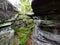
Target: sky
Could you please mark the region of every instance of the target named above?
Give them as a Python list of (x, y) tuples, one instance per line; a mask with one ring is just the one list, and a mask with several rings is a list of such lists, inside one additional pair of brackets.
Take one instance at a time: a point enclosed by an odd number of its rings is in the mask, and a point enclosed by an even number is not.
[(14, 5), (19, 3), (19, 0), (7, 0)]
[[(20, 2), (20, 0), (7, 0), (10, 2), (14, 5), (21, 3)], [(31, 2), (33, 0), (29, 0), (31, 4)]]

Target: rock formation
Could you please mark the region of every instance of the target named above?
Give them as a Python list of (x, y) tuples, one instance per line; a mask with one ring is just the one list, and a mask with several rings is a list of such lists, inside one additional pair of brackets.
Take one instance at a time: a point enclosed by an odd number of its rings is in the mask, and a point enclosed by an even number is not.
[(12, 45), (13, 43), (14, 35), (14, 31), (11, 27), (12, 22), (16, 19), (17, 15), (18, 17), (17, 11), (13, 10), (17, 7), (14, 7), (11, 3), (6, 0), (0, 0), (0, 45)]
[[(58, 0), (33, 0), (32, 3), (32, 5), (31, 5), (35, 16), (37, 16), (41, 18), (39, 20), (35, 20), (35, 29), (33, 33), (32, 39), (33, 41), (32, 40), (33, 44), (34, 45), (60, 45), (60, 1)], [(43, 19), (43, 20), (42, 21), (42, 19)]]

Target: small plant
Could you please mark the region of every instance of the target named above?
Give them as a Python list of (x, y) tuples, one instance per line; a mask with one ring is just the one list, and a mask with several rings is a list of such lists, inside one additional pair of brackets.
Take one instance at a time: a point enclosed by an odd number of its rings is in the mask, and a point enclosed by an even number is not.
[(21, 33), (23, 34), (19, 34), (18, 36), (19, 40), (19, 45), (26, 45), (27, 38), (26, 40), (27, 36), (28, 35)]

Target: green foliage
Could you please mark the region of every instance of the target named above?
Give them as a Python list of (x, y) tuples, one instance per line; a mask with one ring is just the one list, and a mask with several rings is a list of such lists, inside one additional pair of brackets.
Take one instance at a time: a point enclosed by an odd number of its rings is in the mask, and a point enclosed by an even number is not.
[(18, 29), (21, 31), (27, 31), (28, 29), (29, 28), (21, 27)]
[(22, 18), (18, 21), (21, 23), (21, 22), (23, 23), (19, 26), (21, 27), (17, 27), (20, 25), (16, 26), (14, 26), (15, 32), (22, 32), (28, 34), (26, 35), (30, 35), (31, 34), (31, 30), (32, 32), (34, 27), (34, 23), (33, 19), (30, 19), (30, 17), (21, 15), (19, 18)]
[(13, 42), (13, 45), (16, 45), (16, 42)]
[(20, 4), (19, 5), (21, 8), (22, 10), (18, 13), (24, 15), (25, 15), (26, 12), (30, 12), (32, 9), (29, 1), (24, 0), (20, 0)]
[[(28, 12), (31, 12), (32, 8), (31, 10), (30, 2), (25, 0), (20, 0), (20, 4), (19, 5), (21, 8), (22, 9), (19, 13), (19, 17), (16, 19), (21, 23), (22, 21), (22, 24), (17, 26), (16, 25), (12, 27), (15, 29), (15, 32), (19, 32), (23, 33), (18, 35), (20, 45), (26, 45), (26, 40), (28, 35), (29, 36), (31, 34), (31, 30), (33, 30), (34, 24), (34, 23), (33, 19), (32, 19), (26, 15), (24, 15)], [(21, 14), (21, 15), (20, 16), (20, 14)], [(21, 27), (18, 27), (19, 26)]]
[(33, 19), (31, 19), (27, 21), (29, 22), (27, 23), (33, 23)]
[(26, 34), (20, 34), (18, 35), (19, 41), (19, 45), (26, 45), (27, 38), (26, 40), (27, 37)]
[[(20, 23), (22, 24), (18, 25), (13, 26), (13, 27), (16, 33), (17, 32), (21, 32), (27, 34), (25, 35), (30, 35), (31, 34), (31, 30), (32, 32), (34, 27), (34, 23), (33, 19), (32, 19), (29, 17), (25, 15), (26, 16), (21, 15), (19, 18), (19, 23)], [(21, 18), (21, 19), (20, 20), (20, 18)], [(16, 23), (17, 23), (17, 22), (16, 21)], [(19, 26), (19, 27), (18, 28), (18, 26)]]
[(31, 30), (28, 30), (30, 29), (25, 27), (20, 27), (19, 30), (19, 32), (25, 33), (28, 37), (29, 34), (30, 36)]

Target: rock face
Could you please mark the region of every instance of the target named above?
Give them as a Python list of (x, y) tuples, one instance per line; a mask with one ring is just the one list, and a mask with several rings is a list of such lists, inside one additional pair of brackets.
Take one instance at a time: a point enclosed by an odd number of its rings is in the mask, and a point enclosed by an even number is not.
[[(60, 45), (60, 1), (58, 0), (33, 0), (32, 4), (32, 8), (35, 16), (42, 17), (38, 20), (39, 19), (35, 20), (35, 29), (32, 36), (32, 40), (33, 44), (31, 45)], [(42, 21), (42, 19), (43, 19), (43, 20)]]
[(16, 8), (6, 0), (0, 0), (0, 23), (12, 18), (15, 16), (17, 12), (13, 9)]
[(0, 0), (0, 45), (13, 45), (14, 33), (14, 31), (11, 27), (12, 22), (15, 20), (18, 15), (16, 11), (14, 9), (17, 7), (14, 7), (11, 3), (6, 0)]
[[(41, 23), (43, 23), (44, 20), (34, 20), (35, 23), (35, 27), (33, 32), (33, 35), (32, 35), (32, 45), (60, 45), (60, 31), (59, 30), (60, 30), (60, 28), (57, 28), (55, 26), (51, 25), (52, 23), (50, 23), (50, 27), (49, 24), (46, 24), (44, 23), (44, 25), (42, 25)], [(39, 25), (40, 24), (40, 25)], [(45, 26), (44, 25), (45, 25)], [(40, 27), (39, 26), (40, 26)], [(42, 27), (41, 26), (42, 26)]]

